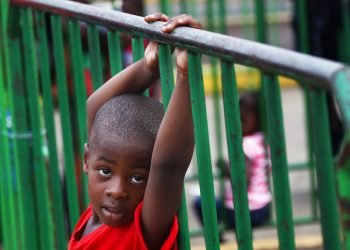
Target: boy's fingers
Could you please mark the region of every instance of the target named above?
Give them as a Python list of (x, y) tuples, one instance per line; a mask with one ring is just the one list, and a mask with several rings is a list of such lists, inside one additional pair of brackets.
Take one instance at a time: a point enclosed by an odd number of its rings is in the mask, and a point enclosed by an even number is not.
[(168, 33), (172, 31), (177, 27), (180, 26), (187, 26), (200, 29), (202, 28), (201, 24), (195, 19), (191, 16), (186, 14), (183, 14), (170, 19), (164, 26), (162, 31)]
[(144, 20), (147, 22), (164, 21), (164, 22), (168, 21), (168, 16), (162, 13), (155, 13), (148, 15), (144, 17)]

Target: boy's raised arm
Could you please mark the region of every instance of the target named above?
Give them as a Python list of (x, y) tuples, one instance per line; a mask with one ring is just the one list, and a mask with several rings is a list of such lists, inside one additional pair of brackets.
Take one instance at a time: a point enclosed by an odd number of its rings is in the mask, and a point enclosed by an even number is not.
[(146, 57), (131, 65), (119, 73), (114, 76), (105, 83), (98, 89), (88, 98), (87, 103), (88, 134), (90, 137), (91, 128), (97, 112), (104, 103), (113, 97), (118, 95), (127, 94), (125, 93), (135, 94), (142, 93), (146, 89), (159, 78), (159, 72), (157, 64), (158, 64), (157, 55), (157, 44), (151, 42), (147, 48), (145, 53), (154, 54), (147, 57), (148, 59), (146, 61)]
[[(143, 231), (144, 236), (149, 249), (159, 249), (168, 235), (175, 215), (181, 203), (184, 177), (192, 157), (194, 146), (193, 126), (189, 88), (187, 63), (187, 51), (176, 49), (177, 76), (175, 88), (173, 93), (166, 113), (159, 130), (153, 151), (150, 172), (144, 198), (142, 213)], [(186, 15), (182, 15), (169, 20), (162, 30), (165, 32), (170, 32), (178, 26), (188, 26), (200, 28), (200, 24), (190, 16)]]

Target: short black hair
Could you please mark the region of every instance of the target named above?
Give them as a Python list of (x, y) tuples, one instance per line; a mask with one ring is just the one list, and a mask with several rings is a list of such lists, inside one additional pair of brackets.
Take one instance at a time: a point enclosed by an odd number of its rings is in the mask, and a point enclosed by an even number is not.
[(258, 91), (247, 91), (241, 93), (239, 99), (239, 104), (241, 112), (250, 112), (255, 113), (255, 115), (259, 116), (260, 112), (260, 92)]
[(89, 145), (94, 144), (98, 145), (99, 139), (103, 138), (107, 135), (116, 135), (121, 138), (127, 138), (140, 136), (145, 139), (155, 141), (164, 113), (163, 107), (161, 103), (154, 99), (140, 95), (130, 94), (126, 94), (114, 97), (109, 100), (98, 110), (93, 123), (89, 140)]

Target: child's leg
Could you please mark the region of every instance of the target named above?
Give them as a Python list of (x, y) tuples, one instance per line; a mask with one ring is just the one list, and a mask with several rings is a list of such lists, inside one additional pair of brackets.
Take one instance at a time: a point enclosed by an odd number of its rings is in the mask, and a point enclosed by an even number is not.
[(252, 227), (255, 227), (260, 226), (266, 222), (269, 219), (270, 215), (270, 204), (267, 204), (267, 205), (261, 208), (256, 210), (252, 210), (250, 213), (251, 217), (251, 221)]
[[(195, 198), (193, 204), (193, 208), (198, 219), (201, 223), (203, 226), (203, 219), (202, 208), (201, 197), (199, 196)], [(221, 200), (217, 198), (216, 201), (217, 218), (218, 222), (220, 222), (222, 218), (221, 214), (222, 208), (222, 202)]]
[(229, 229), (231, 229), (235, 230), (235, 214), (233, 209), (225, 208), (225, 224)]

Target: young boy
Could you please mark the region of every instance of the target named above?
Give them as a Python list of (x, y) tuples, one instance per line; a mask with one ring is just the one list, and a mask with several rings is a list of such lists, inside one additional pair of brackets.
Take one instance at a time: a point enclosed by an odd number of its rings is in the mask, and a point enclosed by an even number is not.
[[(143, 59), (133, 64), (109, 80), (90, 97), (87, 102), (89, 143), (85, 145), (84, 170), (88, 177), (88, 188), (91, 204), (81, 217), (78, 222), (69, 243), (69, 249), (122, 249), (126, 250), (159, 249), (177, 249), (177, 236), (178, 228), (176, 214), (181, 202), (184, 176), (192, 157), (194, 145), (192, 117), (189, 93), (187, 63), (187, 51), (176, 49), (177, 78), (174, 91), (164, 118), (161, 104), (154, 100), (140, 95), (143, 91), (159, 78), (157, 43), (151, 42), (147, 48)], [(146, 22), (162, 21), (166, 22), (163, 28), (163, 32), (169, 33), (179, 26), (188, 26), (201, 29), (201, 24), (188, 15), (182, 15), (169, 19), (165, 14), (157, 13), (145, 17)]]

